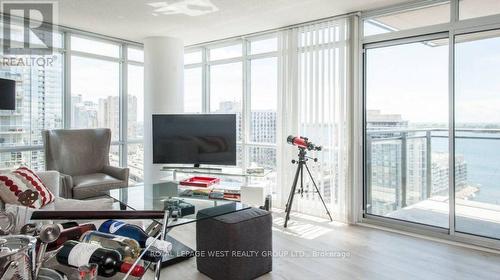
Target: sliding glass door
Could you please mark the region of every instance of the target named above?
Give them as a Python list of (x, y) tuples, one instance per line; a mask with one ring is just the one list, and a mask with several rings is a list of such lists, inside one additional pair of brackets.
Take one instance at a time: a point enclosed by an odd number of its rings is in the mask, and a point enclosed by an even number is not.
[(401, 43), (366, 46), (365, 65), (365, 176), (366, 214), (380, 216), (445, 228), (449, 227), (448, 138), (448, 48), (448, 38), (429, 40), (424, 38)]
[[(368, 11), (362, 16), (363, 80), (363, 189), (364, 209), (363, 217), (366, 221), (420, 233), (440, 234), (449, 239), (491, 248), (500, 249), (500, 8), (499, 1), (451, 0), (447, 1), (423, 1), (388, 10)], [(428, 20), (437, 16), (439, 21)]]
[(455, 213), (456, 231), (500, 239), (500, 82), (499, 78), (500, 68), (500, 30), (455, 36), (455, 162), (464, 164), (462, 169), (457, 169), (455, 173)]

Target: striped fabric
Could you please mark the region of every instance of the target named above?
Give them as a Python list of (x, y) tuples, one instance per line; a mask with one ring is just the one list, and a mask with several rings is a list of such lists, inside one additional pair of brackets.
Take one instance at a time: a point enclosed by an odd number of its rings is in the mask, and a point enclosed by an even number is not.
[(29, 207), (38, 209), (53, 202), (55, 198), (51, 191), (46, 187), (40, 179), (33, 171), (26, 167), (20, 167), (14, 171), (6, 173), (0, 174), (0, 197), (6, 204), (20, 204), (18, 200), (21, 194), (29, 189), (38, 193), (38, 199)]

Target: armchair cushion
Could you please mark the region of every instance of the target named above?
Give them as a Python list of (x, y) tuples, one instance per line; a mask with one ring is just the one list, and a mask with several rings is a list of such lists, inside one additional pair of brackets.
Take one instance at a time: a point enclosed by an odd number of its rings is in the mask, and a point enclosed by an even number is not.
[(94, 173), (94, 174), (75, 176), (72, 177), (74, 185), (72, 190), (73, 194), (73, 198), (81, 199), (100, 196), (109, 190), (123, 187), (127, 186), (128, 182), (126, 181), (117, 179), (107, 174), (101, 173)]

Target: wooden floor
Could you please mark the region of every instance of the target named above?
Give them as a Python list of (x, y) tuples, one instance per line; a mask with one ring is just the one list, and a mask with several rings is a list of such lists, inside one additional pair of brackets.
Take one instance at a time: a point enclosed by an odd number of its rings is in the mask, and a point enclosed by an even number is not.
[[(273, 243), (274, 254), (281, 254), (273, 258), (273, 272), (258, 279), (334, 279), (338, 280), (367, 279), (423, 279), (427, 280), (436, 279), (482, 279), (500, 279), (500, 255), (470, 249), (361, 226), (349, 226), (342, 224), (333, 223), (320, 219), (298, 214), (294, 214), (288, 229), (283, 230), (283, 213), (274, 212)], [(196, 270), (196, 264), (194, 258), (167, 268), (162, 271), (162, 279), (183, 279), (210, 279)], [(190, 225), (173, 230), (171, 234), (179, 240), (194, 248), (195, 242), (194, 227)], [(314, 257), (315, 252), (329, 254), (329, 257)], [(145, 279), (153, 279), (150, 275)]]

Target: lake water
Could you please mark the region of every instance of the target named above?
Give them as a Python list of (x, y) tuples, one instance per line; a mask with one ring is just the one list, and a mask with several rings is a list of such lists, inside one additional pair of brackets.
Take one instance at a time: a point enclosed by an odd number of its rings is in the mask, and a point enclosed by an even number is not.
[[(480, 190), (473, 200), (483, 202), (495, 204), (500, 204), (500, 139), (463, 139), (457, 138), (455, 144), (456, 156), (462, 155), (467, 166), (467, 180), (470, 185), (479, 186)], [(447, 139), (441, 138), (434, 138), (432, 142), (432, 152), (448, 152), (448, 144)], [(476, 133), (468, 134), (462, 133), (458, 136), (491, 137), (499, 137), (500, 135), (492, 134), (482, 134)]]

